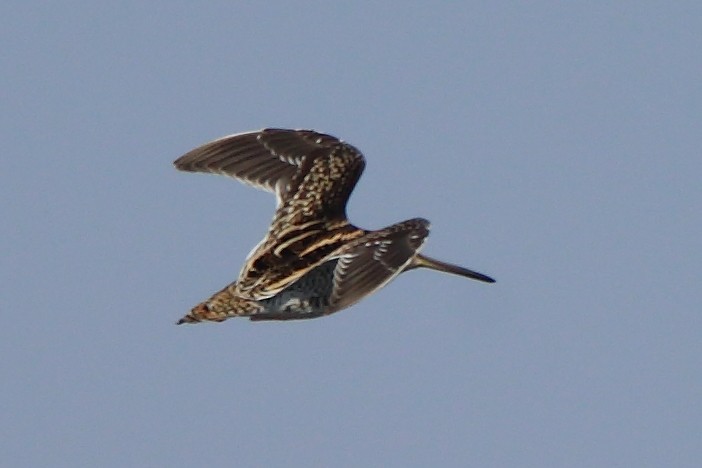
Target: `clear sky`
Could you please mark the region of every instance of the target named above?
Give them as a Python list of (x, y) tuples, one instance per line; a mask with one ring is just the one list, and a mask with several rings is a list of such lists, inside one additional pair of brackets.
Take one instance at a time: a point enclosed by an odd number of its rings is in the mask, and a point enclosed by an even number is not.
[[(0, 298), (4, 323), (0, 329), (0, 465), (8, 467), (378, 466), (515, 467), (697, 467), (702, 454), (702, 2), (661, 2), (111, 2), (10, 2), (0, 6), (0, 126), (2, 130), (0, 185)], [(252, 323), (245, 320), (177, 327), (173, 323), (195, 304), (234, 279), (247, 253), (264, 234), (275, 204), (272, 196), (221, 177), (177, 172), (171, 162), (190, 149), (216, 137), (269, 126), (318, 129), (340, 137), (364, 151), (368, 165), (348, 208), (353, 223), (373, 229), (419, 215), (433, 221), (425, 253), (493, 275), (499, 282), (489, 285), (428, 271), (409, 272), (354, 307), (327, 318), (289, 323)]]

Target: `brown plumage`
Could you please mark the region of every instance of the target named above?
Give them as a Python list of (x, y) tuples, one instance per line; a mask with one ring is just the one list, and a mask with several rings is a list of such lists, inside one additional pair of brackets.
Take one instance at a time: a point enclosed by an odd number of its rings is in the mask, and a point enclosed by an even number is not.
[(419, 252), (428, 233), (429, 222), (418, 217), (375, 231), (366, 231), (350, 224), (346, 216), (346, 204), (365, 166), (364, 157), (356, 148), (332, 136), (308, 130), (266, 129), (221, 138), (194, 149), (174, 162), (176, 168), (185, 171), (223, 174), (275, 194), (279, 203), (267, 234), (246, 260), (237, 280), (194, 308), (178, 322), (221, 321), (231, 317), (246, 316), (254, 320), (285, 320), (311, 318), (327, 315), (347, 307), (380, 288), (403, 271), (423, 267), (460, 275), (485, 282), (495, 282), (492, 278), (470, 270), (423, 256)]

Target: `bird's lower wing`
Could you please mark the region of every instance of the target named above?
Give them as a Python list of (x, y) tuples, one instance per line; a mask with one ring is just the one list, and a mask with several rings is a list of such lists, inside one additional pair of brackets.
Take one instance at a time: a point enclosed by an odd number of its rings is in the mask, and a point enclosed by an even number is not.
[(381, 231), (375, 231), (353, 242), (349, 247), (339, 258), (334, 274), (334, 285), (330, 300), (329, 308), (326, 313), (332, 313), (352, 305), (366, 296), (381, 288), (406, 268), (420, 249), (428, 233), (429, 222), (419, 218), (399, 223)]

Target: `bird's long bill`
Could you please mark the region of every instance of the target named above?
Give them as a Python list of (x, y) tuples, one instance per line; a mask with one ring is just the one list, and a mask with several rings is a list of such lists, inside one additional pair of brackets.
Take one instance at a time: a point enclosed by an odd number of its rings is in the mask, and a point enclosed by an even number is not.
[(462, 276), (476, 280), (494, 284), (494, 279), (488, 276), (460, 266), (444, 262), (421, 255), (417, 255), (414, 259), (412, 266), (413, 268), (422, 267), (433, 269), (439, 271), (445, 272)]

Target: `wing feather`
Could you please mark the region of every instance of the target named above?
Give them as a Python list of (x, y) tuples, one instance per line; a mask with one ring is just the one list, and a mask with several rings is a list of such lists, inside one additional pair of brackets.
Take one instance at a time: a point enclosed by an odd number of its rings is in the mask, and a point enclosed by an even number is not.
[(284, 198), (287, 187), (293, 179), (302, 179), (304, 175), (299, 174), (305, 160), (326, 155), (340, 146), (351, 148), (360, 155), (353, 147), (330, 135), (308, 130), (294, 130), (269, 128), (263, 130), (230, 135), (214, 140), (192, 150), (176, 160), (173, 164), (181, 171), (220, 174), (237, 179), (252, 186), (277, 194), (280, 199)]
[(331, 313), (350, 306), (385, 285), (404, 270), (418, 253), (428, 233), (429, 222), (423, 219), (415, 218), (392, 226), (385, 230), (373, 232), (353, 243), (348, 250), (341, 255), (334, 271), (334, 284), (327, 313)]

